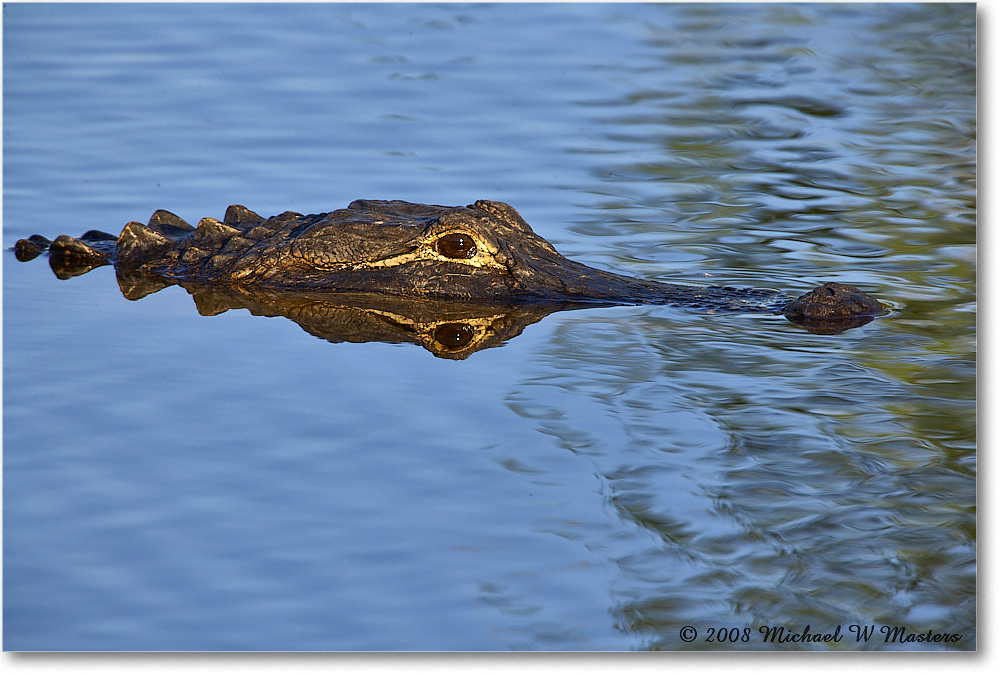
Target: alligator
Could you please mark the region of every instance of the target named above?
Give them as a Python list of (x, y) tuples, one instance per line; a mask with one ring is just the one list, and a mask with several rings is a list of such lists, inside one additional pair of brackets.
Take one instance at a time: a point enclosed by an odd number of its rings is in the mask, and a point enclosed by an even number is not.
[(19, 240), (14, 247), (18, 260), (27, 261), (47, 251), (55, 275), (65, 278), (113, 263), (124, 295), (132, 300), (173, 284), (200, 289), (213, 288), (231, 296), (254, 292), (258, 305), (261, 294), (332, 293), (346, 297), (360, 294), (464, 304), (517, 306), (557, 304), (573, 306), (639, 304), (681, 305), (709, 312), (745, 312), (781, 315), (815, 333), (837, 333), (863, 324), (889, 311), (885, 305), (852, 285), (830, 282), (796, 298), (774, 290), (721, 286), (694, 286), (645, 280), (600, 270), (563, 257), (548, 241), (537, 235), (511, 205), (483, 199), (464, 207), (428, 205), (396, 200), (356, 200), (343, 209), (309, 216), (290, 211), (267, 219), (240, 205), (229, 206), (222, 221), (204, 217), (195, 228), (169, 211), (157, 210), (146, 224), (128, 222), (119, 236), (92, 229), (77, 239), (63, 234), (52, 241), (39, 235)]

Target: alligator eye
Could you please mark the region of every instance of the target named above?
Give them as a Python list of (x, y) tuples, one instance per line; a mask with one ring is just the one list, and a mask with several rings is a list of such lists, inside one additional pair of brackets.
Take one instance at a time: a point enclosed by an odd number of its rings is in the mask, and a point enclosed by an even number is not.
[(466, 234), (460, 233), (452, 233), (439, 237), (435, 243), (435, 249), (439, 254), (448, 258), (457, 259), (466, 259), (471, 258), (475, 255), (477, 251), (475, 243), (472, 237)]
[(434, 329), (432, 334), (435, 341), (439, 343), (443, 349), (450, 351), (456, 351), (461, 349), (468, 345), (476, 336), (476, 332), (474, 328), (468, 324), (458, 323), (446, 323), (438, 326)]

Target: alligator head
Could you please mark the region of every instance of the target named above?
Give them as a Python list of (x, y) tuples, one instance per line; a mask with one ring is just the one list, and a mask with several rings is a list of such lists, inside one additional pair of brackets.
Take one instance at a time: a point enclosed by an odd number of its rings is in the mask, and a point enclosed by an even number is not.
[(440, 207), (397, 201), (357, 200), (344, 209), (317, 216), (305, 216), (289, 230), (279, 235), (280, 245), (272, 238), (242, 255), (230, 273), (233, 279), (269, 287), (294, 288), (331, 288), (345, 292), (377, 292), (410, 297), (427, 297), (474, 301), (551, 300), (594, 301), (649, 301), (662, 296), (662, 289), (628, 277), (606, 273), (564, 258), (544, 239), (535, 234), (514, 209), (500, 202), (480, 201), (467, 207)]
[(186, 282), (268, 290), (318, 290), (345, 293), (377, 293), (400, 297), (495, 303), (565, 302), (612, 304), (670, 304), (698, 307), (711, 312), (732, 311), (783, 314), (817, 332), (836, 332), (868, 321), (886, 310), (877, 300), (852, 287), (829, 283), (797, 300), (773, 290), (724, 287), (700, 287), (649, 281), (599, 270), (563, 257), (507, 204), (482, 200), (465, 207), (436, 206), (397, 201), (357, 200), (344, 209), (310, 216), (289, 212), (267, 219), (241, 206), (230, 206), (222, 221), (204, 217), (196, 229), (168, 211), (157, 211), (146, 225), (131, 221), (118, 237), (91, 231), (79, 239), (63, 236), (53, 242), (40, 238), (19, 241), (16, 248), (22, 260), (48, 248), (56, 273), (114, 262), (125, 295), (131, 294), (125, 286), (147, 288), (152, 278), (161, 285)]

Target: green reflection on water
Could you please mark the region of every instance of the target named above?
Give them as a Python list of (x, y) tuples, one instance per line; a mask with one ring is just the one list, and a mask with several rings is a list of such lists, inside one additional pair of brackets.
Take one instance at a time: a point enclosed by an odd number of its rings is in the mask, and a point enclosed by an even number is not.
[[(617, 101), (588, 102), (608, 125), (608, 135), (583, 152), (602, 152), (608, 163), (594, 171), (595, 215), (574, 228), (599, 244), (608, 266), (665, 280), (744, 284), (802, 290), (826, 280), (856, 281), (894, 306), (893, 315), (834, 339), (807, 335), (791, 326), (743, 317), (705, 317), (669, 310), (616, 311), (562, 322), (541, 377), (525, 385), (554, 412), (539, 428), (569, 450), (585, 449), (604, 483), (607, 502), (631, 528), (620, 553), (615, 615), (620, 629), (643, 637), (647, 649), (828, 648), (832, 649), (975, 648), (975, 461), (976, 208), (975, 9), (973, 5), (751, 5), (665, 8), (663, 21), (649, 29), (649, 62), (622, 71), (643, 83)], [(883, 642), (791, 645), (685, 643), (678, 638), (680, 626), (812, 626), (816, 632), (851, 623), (882, 624), (963, 634), (957, 644), (888, 645)], [(552, 386), (564, 397), (606, 391), (588, 416), (573, 416), (553, 402)], [(596, 429), (620, 424), (621, 445)], [(690, 425), (671, 425), (678, 411), (697, 413)]]

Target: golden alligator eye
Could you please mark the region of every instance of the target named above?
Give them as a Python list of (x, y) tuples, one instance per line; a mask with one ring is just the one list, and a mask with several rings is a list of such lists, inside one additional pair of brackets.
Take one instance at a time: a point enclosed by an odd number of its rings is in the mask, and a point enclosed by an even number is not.
[(469, 344), (476, 336), (476, 332), (474, 328), (468, 324), (458, 323), (446, 323), (435, 327), (432, 333), (434, 339), (443, 348), (450, 351), (455, 351), (463, 348)]
[(444, 235), (436, 240), (435, 245), (435, 249), (439, 254), (448, 258), (457, 259), (468, 259), (474, 257), (477, 251), (475, 243), (473, 239), (470, 235), (456, 232)]

